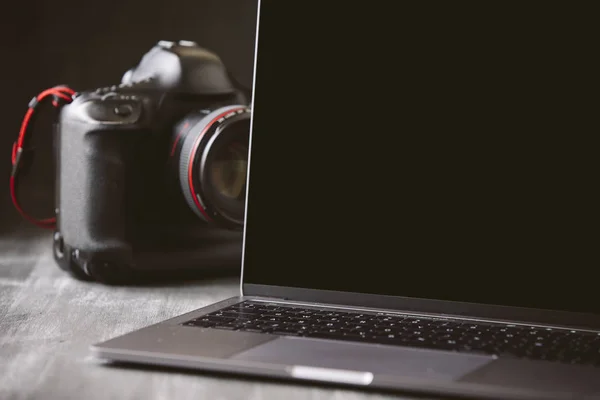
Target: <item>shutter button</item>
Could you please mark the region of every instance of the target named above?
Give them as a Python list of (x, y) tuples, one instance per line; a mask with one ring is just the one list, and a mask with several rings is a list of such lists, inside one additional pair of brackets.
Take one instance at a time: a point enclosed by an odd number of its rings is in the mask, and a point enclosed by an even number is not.
[(132, 106), (128, 104), (124, 104), (122, 105), (116, 106), (114, 110), (114, 113), (119, 116), (124, 117), (130, 116), (132, 114), (133, 110)]

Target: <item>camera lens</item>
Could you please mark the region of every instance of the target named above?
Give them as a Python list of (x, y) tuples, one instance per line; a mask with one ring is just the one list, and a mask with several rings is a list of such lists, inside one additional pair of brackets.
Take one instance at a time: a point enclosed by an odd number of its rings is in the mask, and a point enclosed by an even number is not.
[(242, 228), (244, 220), (248, 159), (250, 120), (251, 110), (246, 106), (237, 105), (224, 107), (211, 111), (198, 112), (186, 117), (177, 127), (171, 154), (178, 159), (180, 185), (186, 201), (193, 211), (204, 221), (231, 228)]

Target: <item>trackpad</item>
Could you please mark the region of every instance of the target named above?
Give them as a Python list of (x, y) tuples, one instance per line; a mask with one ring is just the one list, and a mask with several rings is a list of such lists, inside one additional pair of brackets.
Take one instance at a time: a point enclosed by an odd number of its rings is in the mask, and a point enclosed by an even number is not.
[(326, 340), (285, 337), (252, 348), (236, 355), (231, 358), (238, 360), (280, 364), (295, 366), (299, 365), (315, 367), (369, 372), (376, 374), (396, 375), (410, 378), (433, 379), (440, 381), (454, 381), (494, 360), (489, 356), (467, 354), (399, 347), (372, 345), (359, 343), (337, 342)]

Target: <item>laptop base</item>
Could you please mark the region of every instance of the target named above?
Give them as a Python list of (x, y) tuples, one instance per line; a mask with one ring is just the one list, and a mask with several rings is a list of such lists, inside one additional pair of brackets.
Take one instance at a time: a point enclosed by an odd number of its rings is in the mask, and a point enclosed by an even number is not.
[(274, 335), (183, 326), (184, 322), (243, 301), (254, 300), (246, 297), (234, 297), (221, 302), (95, 345), (91, 348), (96, 356), (107, 360), (194, 369), (308, 382), (318, 382), (362, 388), (463, 396), (481, 398), (524, 399), (573, 399), (576, 393), (585, 398), (600, 394), (600, 369), (592, 367), (489, 356), (485, 355), (372, 344), (352, 343), (321, 339), (284, 337)]

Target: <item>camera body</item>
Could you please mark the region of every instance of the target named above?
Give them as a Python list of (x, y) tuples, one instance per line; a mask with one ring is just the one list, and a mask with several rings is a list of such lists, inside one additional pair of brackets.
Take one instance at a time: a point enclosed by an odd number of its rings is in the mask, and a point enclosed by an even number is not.
[(241, 260), (243, 215), (239, 215), (242, 193), (236, 200), (237, 215), (225, 212), (227, 204), (216, 197), (220, 192), (211, 187), (211, 177), (219, 176), (217, 166), (218, 150), (219, 142), (230, 144), (233, 130), (239, 139), (248, 134), (250, 113), (245, 95), (236, 87), (218, 56), (191, 42), (161, 42), (144, 55), (136, 67), (126, 72), (120, 84), (80, 93), (62, 109), (55, 131), (56, 167), (56, 210), (57, 223), (54, 238), (54, 257), (61, 268), (80, 278), (112, 283), (121, 283), (149, 276), (221, 269), (239, 270)]

